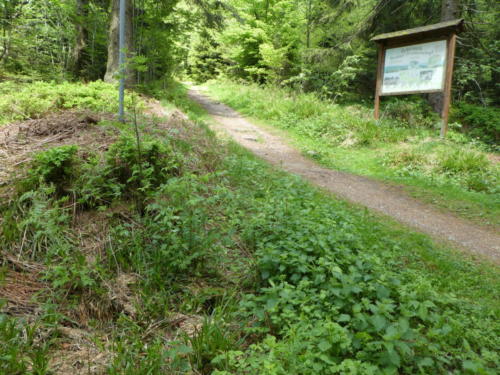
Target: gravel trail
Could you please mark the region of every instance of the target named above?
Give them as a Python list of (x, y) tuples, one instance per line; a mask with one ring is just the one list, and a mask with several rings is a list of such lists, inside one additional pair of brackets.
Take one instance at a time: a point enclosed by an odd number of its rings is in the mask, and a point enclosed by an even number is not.
[(370, 209), (391, 217), (402, 223), (419, 231), (427, 234), (440, 241), (446, 241), (461, 249), (500, 264), (500, 236), (498, 232), (483, 228), (449, 213), (444, 213), (431, 206), (418, 201), (410, 197), (400, 189), (369, 178), (333, 170), (322, 167), (301, 155), (299, 151), (288, 144), (287, 140), (251, 123), (231, 108), (215, 101), (194, 88), (189, 91), (189, 97), (207, 110), (214, 119), (216, 130), (223, 130), (238, 143), (266, 161), (286, 171), (303, 177), (316, 185), (352, 202), (365, 206)]

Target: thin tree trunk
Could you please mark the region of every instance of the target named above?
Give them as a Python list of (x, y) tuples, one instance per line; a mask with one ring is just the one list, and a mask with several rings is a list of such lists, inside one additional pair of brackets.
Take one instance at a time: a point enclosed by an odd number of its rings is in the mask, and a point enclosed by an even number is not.
[(310, 41), (312, 22), (312, 1), (314, 0), (308, 0), (307, 13), (307, 20), (306, 39), (306, 47), (309, 48), (310, 48)]
[[(107, 67), (104, 79), (107, 82), (116, 82), (119, 71), (119, 4), (119, 0), (112, 0), (110, 20), (108, 34), (108, 50)], [(126, 0), (126, 26), (125, 44), (128, 58), (132, 55), (133, 49), (133, 34), (132, 30), (133, 24), (132, 20), (133, 8), (132, 0)], [(134, 82), (134, 75), (130, 68), (126, 68), (126, 82), (130, 87)]]
[(10, 29), (8, 32), (6, 28), (4, 28), (3, 31), (3, 41), (2, 52), (0, 55), (0, 61), (1, 63), (4, 59), (6, 61), (8, 57), (10, 48)]

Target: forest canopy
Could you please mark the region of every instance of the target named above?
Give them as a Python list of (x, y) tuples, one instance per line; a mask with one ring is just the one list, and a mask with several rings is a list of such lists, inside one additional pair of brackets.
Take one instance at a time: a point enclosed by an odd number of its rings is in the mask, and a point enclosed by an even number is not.
[[(499, 71), (498, 67), (500, 28), (495, 19), (500, 5), (494, 0), (185, 0), (129, 0), (127, 7), (127, 50), (135, 69), (130, 78), (139, 83), (186, 74), (200, 82), (223, 75), (248, 81), (277, 84), (317, 92), (326, 98), (346, 101), (368, 99), (373, 95), (377, 46), (369, 40), (376, 34), (415, 27), (462, 17), (466, 20), (466, 32), (459, 35), (454, 82), (454, 98), (478, 105), (498, 105), (499, 91)], [(5, 72), (58, 80), (70, 78), (88, 80), (103, 79), (112, 80), (117, 68), (117, 26), (118, 0), (0, 0), (0, 68)]]

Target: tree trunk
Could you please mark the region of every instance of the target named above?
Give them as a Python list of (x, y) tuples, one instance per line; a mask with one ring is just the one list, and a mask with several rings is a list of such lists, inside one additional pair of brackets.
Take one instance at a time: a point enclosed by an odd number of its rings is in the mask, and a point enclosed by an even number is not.
[[(442, 22), (456, 19), (460, 17), (460, 7), (459, 0), (442, 0), (441, 13), (441, 20)], [(437, 113), (441, 114), (443, 110), (444, 97), (443, 93), (432, 93), (428, 95), (428, 102)]]
[(3, 28), (3, 40), (2, 51), (0, 54), (0, 63), (8, 58), (10, 47), (10, 29), (8, 32), (6, 28)]
[(76, 0), (76, 12), (77, 12), (75, 25), (77, 34), (75, 44), (72, 55), (72, 69), (73, 73), (77, 76), (81, 76), (84, 65), (84, 50), (87, 46), (88, 36), (88, 30), (86, 24), (88, 12), (89, 0)]
[[(104, 80), (112, 83), (117, 82), (120, 67), (119, 62), (119, 0), (112, 0), (111, 13), (108, 34), (108, 50), (107, 67)], [(133, 48), (133, 22), (132, 18), (133, 10), (133, 5), (132, 0), (126, 0), (126, 20), (125, 47), (128, 58), (132, 56)], [(134, 75), (131, 68), (127, 66), (126, 73), (126, 84), (129, 86), (134, 84)]]
[(453, 20), (459, 18), (460, 14), (460, 7), (459, 0), (442, 0), (441, 19), (441, 21), (448, 21)]

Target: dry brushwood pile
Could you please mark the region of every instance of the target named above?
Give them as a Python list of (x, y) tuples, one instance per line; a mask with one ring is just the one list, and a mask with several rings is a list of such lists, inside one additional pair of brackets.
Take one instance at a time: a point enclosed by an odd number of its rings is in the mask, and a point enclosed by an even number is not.
[(10, 184), (14, 178), (19, 177), (20, 170), (30, 162), (34, 153), (56, 146), (74, 144), (83, 148), (96, 149), (106, 148), (116, 137), (116, 132), (112, 129), (95, 126), (99, 121), (112, 116), (99, 115), (88, 112), (65, 111), (42, 118), (19, 122), (0, 127), (0, 189)]

